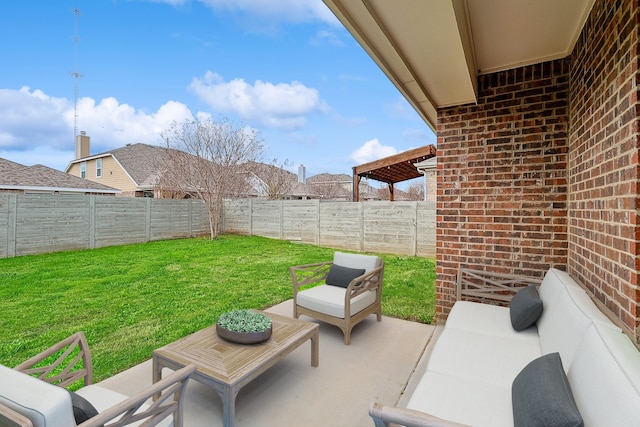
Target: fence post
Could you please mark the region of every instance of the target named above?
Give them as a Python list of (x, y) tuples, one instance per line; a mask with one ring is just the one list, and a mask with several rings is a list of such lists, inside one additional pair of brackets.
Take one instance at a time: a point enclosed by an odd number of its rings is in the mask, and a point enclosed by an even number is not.
[(358, 211), (360, 219), (360, 251), (365, 251), (365, 223), (364, 225), (365, 220), (364, 203), (359, 201), (354, 203), (358, 203)]
[(413, 203), (415, 204), (415, 208), (414, 212), (415, 212), (413, 228), (413, 243), (412, 254), (413, 256), (417, 256), (418, 236), (418, 217), (419, 219), (418, 210), (419, 203), (416, 201)]
[(194, 237), (193, 228), (193, 218), (192, 203), (193, 199), (188, 199), (188, 217), (189, 237)]
[(150, 198), (146, 198), (146, 203), (145, 224), (145, 236), (146, 242), (150, 242), (151, 238), (151, 203), (152, 199)]
[(9, 194), (8, 201), (8, 207), (7, 211), (8, 215), (7, 250), (7, 257), (16, 257), (16, 242), (17, 220), (17, 194), (13, 194)]
[(95, 239), (96, 217), (96, 195), (89, 195), (89, 221), (88, 228), (89, 226), (88, 235), (88, 249), (95, 249)]
[(249, 210), (248, 208), (249, 216), (249, 236), (252, 236), (253, 234), (253, 199), (251, 198), (249, 198)]
[(317, 206), (316, 212), (317, 218), (316, 239), (316, 245), (320, 246), (321, 238), (321, 216), (320, 203), (320, 199), (315, 199), (318, 201), (316, 202)]
[(283, 240), (284, 234), (284, 200), (280, 200), (280, 217), (279, 236), (279, 240)]

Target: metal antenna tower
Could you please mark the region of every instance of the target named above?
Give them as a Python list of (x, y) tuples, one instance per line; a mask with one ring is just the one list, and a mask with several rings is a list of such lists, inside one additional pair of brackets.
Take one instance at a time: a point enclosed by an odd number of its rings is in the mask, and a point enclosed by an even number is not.
[(78, 133), (78, 126), (79, 118), (78, 109), (79, 87), (79, 79), (83, 75), (78, 72), (77, 66), (78, 58), (78, 44), (79, 40), (78, 33), (78, 18), (80, 14), (80, 9), (73, 9), (72, 11), (74, 14), (74, 70), (70, 72), (71, 75), (74, 79), (74, 140)]

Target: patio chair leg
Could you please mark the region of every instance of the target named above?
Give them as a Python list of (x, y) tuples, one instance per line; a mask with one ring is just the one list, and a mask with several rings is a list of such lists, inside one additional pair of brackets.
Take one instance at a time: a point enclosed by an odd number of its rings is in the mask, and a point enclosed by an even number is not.
[(344, 336), (344, 344), (348, 346), (349, 344), (350, 346), (350, 330), (346, 329), (348, 330), (343, 330)]

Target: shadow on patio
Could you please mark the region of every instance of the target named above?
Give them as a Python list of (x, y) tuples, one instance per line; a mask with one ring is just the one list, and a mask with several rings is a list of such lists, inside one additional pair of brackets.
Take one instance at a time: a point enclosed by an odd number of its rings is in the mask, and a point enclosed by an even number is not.
[[(379, 324), (373, 315), (355, 327), (350, 346), (344, 346), (342, 332), (336, 327), (320, 323), (319, 367), (311, 367), (310, 341), (305, 343), (240, 391), (236, 401), (236, 427), (300, 426), (371, 427), (373, 423), (368, 415), (369, 404), (373, 400), (394, 406), (398, 402), (434, 330), (433, 326), (386, 317)], [(195, 381), (189, 381), (184, 410), (184, 427), (222, 427), (222, 404), (217, 394), (211, 389)], [(151, 359), (100, 383), (104, 387), (130, 395), (151, 383), (152, 373)], [(292, 301), (288, 300), (267, 310), (287, 317), (292, 315)], [(302, 315), (303, 320), (315, 321)]]

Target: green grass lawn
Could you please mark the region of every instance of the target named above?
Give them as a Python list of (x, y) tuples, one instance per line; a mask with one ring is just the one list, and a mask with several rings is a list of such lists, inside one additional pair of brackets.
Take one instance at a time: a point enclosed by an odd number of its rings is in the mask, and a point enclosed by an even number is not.
[[(95, 381), (100, 381), (151, 357), (152, 350), (214, 323), (220, 314), (234, 308), (266, 308), (293, 297), (289, 266), (332, 260), (333, 249), (257, 237), (224, 235), (215, 240), (195, 239), (175, 240), (97, 249), (0, 259), (0, 300), (3, 306), (0, 321), (0, 364), (14, 366), (77, 331), (85, 331), (92, 353)], [(379, 254), (386, 261), (382, 305), (384, 315), (427, 323), (433, 321), (435, 302), (435, 260), (428, 258)]]

